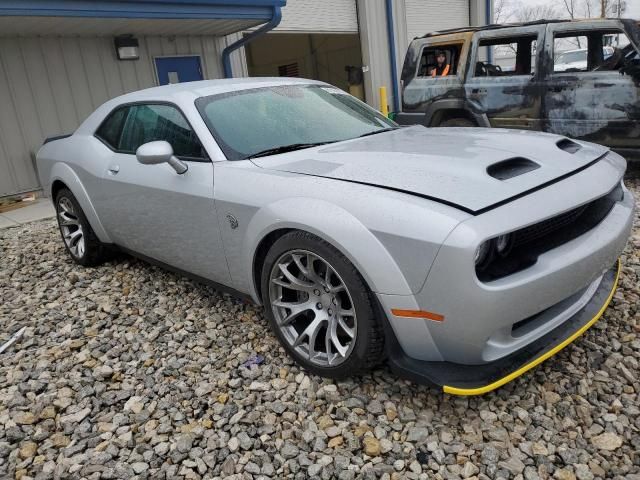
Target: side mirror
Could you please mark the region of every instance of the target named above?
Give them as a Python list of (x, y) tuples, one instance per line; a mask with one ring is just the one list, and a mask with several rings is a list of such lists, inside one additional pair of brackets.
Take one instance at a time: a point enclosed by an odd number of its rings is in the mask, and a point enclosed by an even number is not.
[(144, 144), (139, 147), (136, 152), (136, 157), (139, 163), (147, 165), (155, 165), (164, 163), (168, 163), (178, 174), (183, 174), (188, 170), (188, 166), (183, 162), (174, 156), (173, 148), (167, 141), (153, 141)]

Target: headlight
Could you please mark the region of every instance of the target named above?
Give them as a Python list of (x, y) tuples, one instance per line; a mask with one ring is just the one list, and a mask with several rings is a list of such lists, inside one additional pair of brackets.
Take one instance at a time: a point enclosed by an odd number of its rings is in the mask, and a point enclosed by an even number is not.
[(505, 234), (500, 236), (496, 238), (495, 243), (495, 247), (498, 254), (502, 256), (505, 256), (511, 251), (513, 235), (509, 234)]
[(481, 269), (485, 267), (490, 261), (493, 254), (493, 240), (489, 240), (482, 243), (477, 249), (475, 255), (475, 263), (476, 267)]

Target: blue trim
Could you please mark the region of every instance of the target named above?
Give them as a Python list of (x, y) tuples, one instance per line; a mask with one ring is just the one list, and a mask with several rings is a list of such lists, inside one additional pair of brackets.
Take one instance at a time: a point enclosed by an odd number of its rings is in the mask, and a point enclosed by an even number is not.
[(223, 50), (222, 55), (223, 69), (225, 78), (232, 78), (233, 74), (231, 65), (230, 56), (233, 51), (245, 45), (261, 35), (275, 28), (281, 22), (282, 15), (280, 6), (274, 6), (272, 12), (272, 16), (269, 22), (258, 29), (244, 36), (239, 40), (229, 45)]
[(395, 41), (395, 37), (393, 23), (393, 9), (392, 0), (386, 0), (386, 10), (387, 32), (390, 55), (391, 73), (393, 97), (393, 112), (400, 112), (399, 99), (399, 91), (397, 69), (397, 65)]
[(98, 0), (94, 1), (78, 0), (0, 0), (0, 16), (45, 16), (68, 17), (113, 18), (170, 19), (187, 19), (191, 18), (210, 19), (251, 19), (267, 21), (272, 18), (273, 9), (285, 5), (287, 0)]

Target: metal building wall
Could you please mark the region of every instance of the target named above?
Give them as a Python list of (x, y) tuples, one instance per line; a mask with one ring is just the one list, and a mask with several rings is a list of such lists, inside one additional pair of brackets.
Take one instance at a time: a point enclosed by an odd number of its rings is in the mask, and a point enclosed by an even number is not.
[(326, 33), (330, 32), (339, 33), (358, 33), (358, 25), (355, 0), (287, 0), (287, 4), (282, 9), (282, 21), (275, 30), (285, 32)]
[(470, 0), (406, 0), (406, 17), (408, 40), (411, 41), (412, 39), (433, 31), (454, 28), (467, 27), (470, 23)]
[[(225, 38), (212, 36), (138, 37), (140, 44), (140, 59), (136, 61), (117, 61), (112, 37), (0, 37), (0, 196), (38, 189), (39, 185), (32, 159), (46, 137), (71, 132), (97, 107), (107, 100), (127, 92), (157, 85), (153, 56), (201, 54), (204, 78), (219, 78), (223, 76), (220, 58), (223, 48), (241, 34), (234, 34)], [(233, 55), (232, 65), (235, 76), (246, 76), (246, 65), (241, 52)]]
[[(391, 107), (394, 103), (391, 76), (389, 46), (387, 30), (387, 20), (385, 0), (357, 0), (358, 16), (362, 49), (363, 64), (367, 70), (364, 74), (365, 94), (368, 103), (376, 109), (380, 109), (380, 104), (378, 91), (380, 86), (386, 86), (388, 95), (388, 103)], [(406, 25), (405, 0), (393, 0), (394, 34), (398, 76), (401, 70), (408, 43)]]

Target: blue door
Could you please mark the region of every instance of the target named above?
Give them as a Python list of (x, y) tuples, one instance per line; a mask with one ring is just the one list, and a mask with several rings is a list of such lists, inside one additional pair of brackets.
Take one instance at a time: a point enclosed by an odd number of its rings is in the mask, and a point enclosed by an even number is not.
[(177, 83), (203, 80), (201, 65), (199, 56), (181, 56), (179, 57), (163, 57), (155, 59), (156, 68), (160, 85), (164, 85), (172, 83)]

